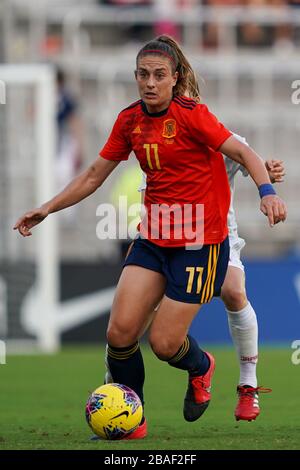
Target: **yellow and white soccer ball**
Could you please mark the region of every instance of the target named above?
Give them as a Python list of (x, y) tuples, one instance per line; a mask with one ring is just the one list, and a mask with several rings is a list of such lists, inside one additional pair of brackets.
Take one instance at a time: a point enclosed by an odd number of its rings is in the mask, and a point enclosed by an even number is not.
[(139, 397), (132, 389), (124, 385), (115, 383), (111, 383), (98, 387), (90, 396), (86, 405), (86, 419), (90, 427), (95, 434), (101, 438), (112, 440), (123, 439), (134, 431), (139, 425), (142, 419), (143, 413), (143, 408)]

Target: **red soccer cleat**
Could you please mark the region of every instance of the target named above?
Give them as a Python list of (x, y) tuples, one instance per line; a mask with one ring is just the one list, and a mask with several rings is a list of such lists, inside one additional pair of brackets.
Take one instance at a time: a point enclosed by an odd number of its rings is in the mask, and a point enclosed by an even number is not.
[(215, 359), (210, 353), (206, 352), (206, 353), (210, 360), (210, 366), (208, 370), (205, 375), (199, 376), (189, 376), (189, 380), (188, 389), (185, 397), (184, 404), (184, 416), (185, 420), (191, 422), (197, 420), (204, 412), (207, 408), (209, 404), (211, 397), (211, 384), (212, 378), (215, 368)]
[(271, 392), (272, 390), (267, 388), (257, 387), (256, 388), (246, 385), (240, 386), (240, 384), (237, 388), (238, 397), (238, 403), (235, 410), (235, 417), (237, 421), (242, 420), (250, 421), (255, 420), (260, 413), (260, 410), (258, 400), (258, 392), (265, 393)]
[(137, 429), (127, 436), (123, 438), (123, 440), (136, 439), (142, 439), (146, 437), (147, 435), (147, 423), (145, 418), (143, 422), (143, 423), (139, 425)]

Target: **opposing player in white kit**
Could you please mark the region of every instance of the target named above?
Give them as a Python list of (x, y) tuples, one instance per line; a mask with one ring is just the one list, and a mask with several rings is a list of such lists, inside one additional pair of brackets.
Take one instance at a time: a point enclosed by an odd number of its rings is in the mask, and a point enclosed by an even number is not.
[[(256, 314), (246, 295), (244, 266), (241, 261), (240, 256), (241, 251), (245, 245), (245, 241), (238, 236), (237, 224), (233, 206), (234, 188), (234, 179), (239, 170), (245, 176), (249, 175), (243, 166), (230, 160), (224, 155), (225, 165), (230, 185), (231, 193), (231, 203), (228, 215), (228, 226), (229, 232), (230, 254), (228, 268), (226, 276), (221, 292), (221, 297), (224, 303), (228, 318), (229, 328), (237, 353), (240, 366), (240, 371), (239, 384), (237, 388), (238, 398), (238, 402), (235, 411), (235, 418), (238, 420), (246, 420), (251, 421), (256, 419), (260, 412), (258, 401), (258, 392), (270, 391), (257, 386), (257, 380), (256, 369), (258, 358), (258, 330)], [(283, 162), (278, 160), (266, 161), (266, 167), (272, 182), (282, 182), (284, 174)], [(247, 144), (245, 139), (235, 134), (235, 137)]]
[[(244, 267), (240, 258), (241, 251), (245, 245), (245, 240), (239, 237), (237, 227), (237, 223), (233, 206), (234, 188), (234, 178), (240, 170), (244, 176), (248, 176), (246, 169), (241, 165), (224, 156), (225, 165), (230, 185), (231, 193), (231, 203), (228, 215), (229, 243), (230, 243), (230, 255), (227, 273), (221, 292), (221, 297), (224, 303), (228, 318), (229, 328), (238, 356), (240, 367), (240, 372), (239, 383), (237, 388), (238, 398), (238, 402), (235, 411), (235, 418), (238, 420), (246, 420), (251, 421), (256, 419), (260, 412), (258, 401), (258, 392), (265, 392), (270, 390), (257, 386), (256, 368), (258, 359), (258, 330), (256, 314), (246, 295)], [(268, 160), (265, 164), (272, 182), (282, 182), (284, 174), (283, 162), (278, 160)], [(146, 177), (143, 173), (143, 178), (139, 191), (144, 191), (146, 188)], [(232, 134), (239, 140), (248, 145), (246, 139), (236, 134)]]

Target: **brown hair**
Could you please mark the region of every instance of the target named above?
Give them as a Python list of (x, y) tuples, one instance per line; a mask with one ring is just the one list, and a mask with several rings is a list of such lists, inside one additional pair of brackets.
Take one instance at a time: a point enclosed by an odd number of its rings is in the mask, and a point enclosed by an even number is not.
[(146, 55), (162, 55), (169, 58), (172, 66), (173, 73), (178, 72), (178, 79), (173, 91), (174, 96), (183, 95), (187, 95), (192, 98), (193, 98), (198, 102), (200, 102), (200, 91), (198, 81), (194, 71), (179, 45), (174, 39), (166, 35), (162, 35), (147, 43), (139, 52), (135, 61), (138, 63), (139, 58)]

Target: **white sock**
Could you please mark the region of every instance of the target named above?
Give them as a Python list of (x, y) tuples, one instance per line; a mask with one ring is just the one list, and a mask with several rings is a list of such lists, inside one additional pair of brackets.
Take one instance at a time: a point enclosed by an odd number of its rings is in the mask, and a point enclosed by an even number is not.
[(239, 385), (248, 385), (253, 387), (257, 387), (256, 367), (258, 358), (258, 330), (256, 314), (249, 301), (245, 308), (237, 312), (233, 312), (226, 309), (228, 316), (229, 329), (235, 346), (240, 364), (240, 374)]

